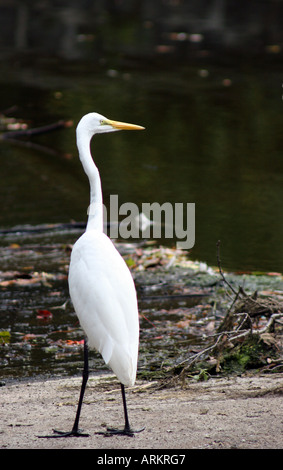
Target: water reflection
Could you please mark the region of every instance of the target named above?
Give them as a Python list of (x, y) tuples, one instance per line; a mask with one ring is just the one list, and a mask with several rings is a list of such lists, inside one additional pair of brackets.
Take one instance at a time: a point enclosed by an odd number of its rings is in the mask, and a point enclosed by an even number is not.
[[(229, 269), (247, 270), (283, 271), (281, 240), (283, 232), (281, 201), (283, 188), (281, 76), (275, 71), (267, 77), (263, 71), (246, 71), (209, 67), (207, 76), (200, 75), (200, 68), (182, 68), (173, 72), (130, 73), (116, 72), (115, 77), (76, 69), (76, 76), (70, 72), (54, 76), (51, 70), (38, 71), (36, 86), (27, 86), (16, 81), (12, 84), (5, 83), (0, 91), (2, 107), (7, 108), (13, 104), (18, 106), (17, 115), (37, 125), (45, 124), (60, 119), (73, 119), (75, 124), (85, 112), (96, 110), (111, 118), (138, 123), (146, 127), (146, 133), (119, 133), (108, 136), (97, 136), (92, 144), (93, 153), (101, 173), (105, 205), (111, 194), (118, 194), (120, 204), (130, 201), (140, 205), (144, 202), (196, 202), (196, 243), (191, 252), (192, 257), (216, 265), (216, 241), (221, 238), (223, 266)], [(20, 224), (79, 221), (85, 220), (89, 199), (88, 183), (78, 160), (73, 128), (33, 138), (35, 143), (56, 149), (60, 154), (49, 155), (32, 148), (26, 148), (1, 141), (0, 151), (2, 182), (0, 190), (1, 205), (0, 226), (10, 227)]]

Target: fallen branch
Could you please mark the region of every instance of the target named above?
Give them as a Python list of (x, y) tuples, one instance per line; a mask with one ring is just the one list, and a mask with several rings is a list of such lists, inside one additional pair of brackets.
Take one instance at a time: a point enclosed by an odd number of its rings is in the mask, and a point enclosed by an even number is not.
[(24, 129), (20, 129), (18, 130), (5, 132), (0, 135), (0, 140), (5, 140), (14, 139), (22, 137), (31, 137), (35, 135), (38, 135), (54, 131), (59, 129), (72, 127), (71, 126), (73, 125), (73, 121), (66, 121), (62, 120), (45, 126), (38, 127), (36, 128)]
[(272, 297), (266, 297), (259, 300), (257, 291), (249, 295), (245, 292), (242, 286), (239, 287), (237, 292), (227, 280), (222, 270), (220, 256), (220, 239), (217, 243), (217, 261), (220, 274), (224, 282), (229, 288), (235, 296), (225, 317), (219, 326), (218, 331), (229, 330), (233, 330), (234, 314), (248, 315), (243, 323), (244, 326), (248, 320), (249, 324), (249, 327), (252, 327), (252, 318), (262, 316), (269, 317), (276, 313), (281, 313), (283, 310), (283, 304)]
[[(224, 319), (218, 329), (217, 333), (207, 336), (208, 339), (216, 338), (213, 343), (196, 353), (178, 363), (166, 370), (169, 377), (162, 382), (159, 388), (163, 388), (174, 385), (179, 378), (183, 381), (188, 372), (197, 362), (201, 360), (200, 370), (211, 370), (212, 367), (216, 372), (220, 371), (224, 360), (230, 362), (232, 356), (234, 361), (239, 353), (243, 355), (245, 362), (248, 354), (248, 359), (252, 364), (255, 359), (261, 364), (263, 364), (261, 356), (267, 354), (271, 354), (272, 360), (269, 355), (267, 358), (272, 361), (277, 361), (276, 356), (279, 350), (276, 339), (273, 333), (274, 329), (275, 323), (281, 324), (280, 319), (283, 318), (283, 305), (275, 299), (270, 298), (258, 299), (256, 291), (251, 295), (246, 294), (241, 286), (237, 292), (226, 279), (221, 267), (220, 254), (220, 241), (217, 242), (217, 260), (220, 274), (224, 282), (229, 288), (235, 296), (229, 309)], [(253, 326), (253, 318), (263, 314), (268, 319), (264, 327), (258, 329)], [(252, 350), (256, 344), (256, 348), (253, 356), (246, 351)], [(281, 356), (276, 364), (278, 368), (282, 362)], [(234, 322), (237, 317), (238, 321)]]
[[(259, 338), (263, 335), (272, 331), (274, 325), (279, 319), (283, 318), (283, 312), (278, 314), (273, 314), (269, 319), (267, 323), (263, 328), (253, 331), (251, 328), (243, 330), (238, 329), (230, 331), (225, 331), (209, 336), (210, 339), (216, 336), (216, 340), (214, 343), (173, 366), (166, 370), (169, 377), (164, 380), (158, 387), (158, 389), (169, 387), (175, 384), (179, 379), (183, 380), (186, 374), (193, 365), (200, 359), (204, 360), (210, 355), (216, 352), (218, 356), (221, 356), (225, 346), (229, 346), (230, 349), (235, 346), (233, 343), (238, 343), (248, 336)], [(282, 358), (274, 359), (273, 363), (277, 363), (282, 365)], [(176, 370), (181, 369), (181, 371), (176, 374)], [(263, 341), (267, 341), (265, 337), (262, 337)], [(219, 362), (219, 358), (217, 362)]]
[[(258, 330), (257, 329), (257, 334), (261, 334), (272, 331), (273, 328), (275, 323), (276, 322), (281, 318), (283, 318), (283, 313), (272, 314), (268, 321), (266, 325), (262, 329)], [(277, 322), (280, 323), (281, 325), (281, 322)]]

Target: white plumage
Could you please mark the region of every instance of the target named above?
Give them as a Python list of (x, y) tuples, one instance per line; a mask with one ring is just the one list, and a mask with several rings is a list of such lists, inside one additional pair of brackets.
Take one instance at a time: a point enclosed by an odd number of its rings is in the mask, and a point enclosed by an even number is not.
[(69, 275), (69, 285), (71, 298), (82, 328), (86, 332), (89, 346), (99, 351), (105, 362), (117, 376), (120, 382), (129, 386), (134, 385), (136, 374), (139, 337), (139, 326), (137, 301), (134, 283), (129, 269), (109, 238), (103, 233), (97, 230), (87, 230), (75, 244), (72, 251)]
[(104, 360), (111, 368), (123, 385), (133, 385), (135, 381), (137, 365), (139, 334), (138, 307), (135, 286), (130, 272), (125, 262), (111, 241), (103, 232), (103, 216), (102, 195), (100, 175), (91, 155), (90, 144), (93, 134), (111, 132), (123, 129), (144, 129), (140, 126), (110, 120), (97, 113), (89, 113), (82, 118), (77, 127), (76, 134), (80, 160), (89, 179), (90, 189), (90, 209), (86, 231), (75, 244), (72, 251), (69, 273), (69, 288), (72, 301), (81, 325), (87, 336), (89, 346), (98, 350), (102, 355)]

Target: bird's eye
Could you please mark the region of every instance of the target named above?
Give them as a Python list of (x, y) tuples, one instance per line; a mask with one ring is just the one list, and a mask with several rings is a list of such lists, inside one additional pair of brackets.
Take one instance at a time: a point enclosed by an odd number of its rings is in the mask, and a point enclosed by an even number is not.
[(106, 125), (107, 124), (105, 120), (100, 120), (100, 125)]

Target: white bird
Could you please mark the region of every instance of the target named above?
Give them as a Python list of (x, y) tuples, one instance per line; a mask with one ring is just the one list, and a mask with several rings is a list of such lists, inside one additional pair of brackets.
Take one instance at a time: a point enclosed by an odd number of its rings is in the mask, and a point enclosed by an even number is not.
[(134, 432), (139, 432), (143, 430), (135, 431), (130, 427), (127, 410), (124, 386), (131, 386), (135, 383), (137, 367), (139, 336), (139, 324), (137, 298), (133, 278), (125, 262), (111, 241), (103, 231), (103, 211), (101, 182), (99, 172), (92, 158), (90, 144), (93, 134), (111, 132), (121, 130), (140, 130), (145, 128), (139, 126), (110, 120), (97, 113), (90, 113), (82, 117), (77, 127), (76, 133), (79, 156), (90, 185), (90, 209), (85, 233), (75, 243), (72, 251), (69, 272), (69, 289), (72, 302), (76, 313), (87, 338), (84, 343), (84, 366), (81, 390), (75, 421), (72, 430), (68, 432), (54, 431), (54, 435), (46, 437), (89, 436), (80, 431), (78, 426), (85, 388), (88, 378), (88, 346), (100, 352), (105, 362), (113, 371), (121, 383), (121, 389), (124, 409), (125, 425), (123, 430), (107, 428), (107, 434), (124, 434), (132, 436)]

